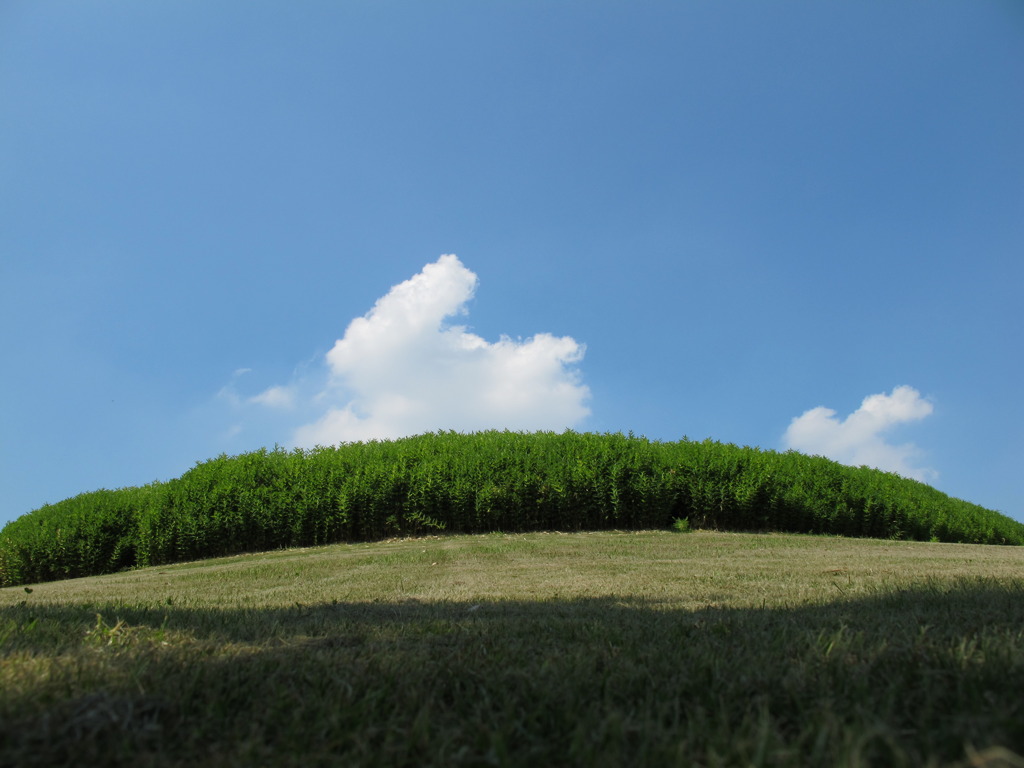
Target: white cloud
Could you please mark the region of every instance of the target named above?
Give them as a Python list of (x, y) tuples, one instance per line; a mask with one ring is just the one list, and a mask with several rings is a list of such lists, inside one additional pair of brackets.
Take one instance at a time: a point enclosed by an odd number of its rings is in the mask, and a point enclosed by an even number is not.
[(326, 355), (327, 384), (314, 387), (308, 378), (268, 389), (247, 401), (277, 408), (294, 407), (311, 420), (294, 430), (292, 444), (304, 447), (350, 441), (399, 437), (435, 430), (473, 431), (492, 428), (521, 430), (562, 429), (576, 425), (590, 413), (585, 404), (590, 394), (574, 365), (581, 361), (586, 348), (572, 338), (541, 333), (522, 341), (503, 336), (492, 343), (447, 320), (464, 314), (477, 285), (477, 277), (453, 255), (444, 255), (410, 279), (393, 287), (365, 316), (351, 320), (343, 336)]
[(291, 408), (294, 404), (294, 393), (291, 388), (283, 386), (272, 386), (263, 392), (248, 399), (249, 402), (277, 408)]
[(897, 425), (922, 419), (933, 413), (933, 406), (910, 386), (898, 386), (889, 394), (876, 394), (865, 397), (859, 409), (840, 421), (835, 411), (825, 407), (814, 408), (793, 419), (783, 438), (783, 446), (809, 454), (825, 456), (841, 463), (856, 466), (865, 465), (897, 473), (903, 476), (929, 482), (934, 481), (939, 474), (931, 468), (913, 466), (913, 461), (922, 452), (912, 443), (896, 445), (887, 442), (884, 436), (889, 429)]

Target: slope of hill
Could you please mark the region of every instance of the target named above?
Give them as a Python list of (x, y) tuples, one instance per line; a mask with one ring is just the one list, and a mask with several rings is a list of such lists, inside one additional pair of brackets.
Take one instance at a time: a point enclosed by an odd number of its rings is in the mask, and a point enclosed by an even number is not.
[(434, 536), (236, 556), (0, 590), (0, 766), (54, 766), (388, 766), (730, 766), (816, 768), (867, 766), (1019, 766), (1024, 752), (1024, 548), (773, 534), (647, 531)]

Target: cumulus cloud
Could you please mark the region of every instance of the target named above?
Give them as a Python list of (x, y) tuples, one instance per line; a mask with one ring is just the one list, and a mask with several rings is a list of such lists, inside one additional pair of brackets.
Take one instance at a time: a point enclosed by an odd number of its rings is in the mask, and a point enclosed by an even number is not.
[(806, 453), (825, 456), (841, 463), (856, 466), (865, 465), (897, 473), (905, 477), (930, 482), (937, 478), (937, 472), (929, 468), (914, 466), (914, 460), (920, 456), (920, 451), (913, 443), (892, 444), (886, 440), (886, 433), (895, 426), (923, 419), (932, 413), (934, 407), (911, 386), (898, 386), (889, 394), (876, 394), (866, 397), (859, 408), (840, 421), (835, 410), (824, 407), (816, 407), (793, 419), (783, 438), (783, 446)]
[(587, 416), (589, 392), (575, 366), (583, 359), (585, 347), (570, 337), (540, 333), (524, 340), (503, 336), (491, 342), (448, 320), (467, 314), (466, 306), (476, 290), (478, 278), (453, 255), (444, 255), (410, 279), (393, 287), (367, 314), (351, 321), (345, 332), (325, 357), (326, 382), (310, 393), (307, 381), (272, 387), (248, 401), (275, 408), (292, 408), (310, 415), (308, 421), (293, 431), (292, 444), (304, 447), (370, 439), (394, 438), (436, 430), (473, 431), (492, 428), (521, 430), (562, 429), (576, 425)]

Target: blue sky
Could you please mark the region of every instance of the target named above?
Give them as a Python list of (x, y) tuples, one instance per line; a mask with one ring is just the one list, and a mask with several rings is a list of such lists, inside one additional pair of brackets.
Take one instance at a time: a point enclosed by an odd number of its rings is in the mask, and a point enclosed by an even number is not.
[(664, 440), (704, 437), (772, 449), (796, 448), (917, 476), (947, 493), (1024, 519), (1024, 363), (1024, 6), (1014, 2), (530, 2), (164, 2), (7, 0), (0, 8), (0, 436), (0, 523), (80, 492), (167, 480), (206, 458), (269, 446), (388, 436), (446, 427), (629, 431)]

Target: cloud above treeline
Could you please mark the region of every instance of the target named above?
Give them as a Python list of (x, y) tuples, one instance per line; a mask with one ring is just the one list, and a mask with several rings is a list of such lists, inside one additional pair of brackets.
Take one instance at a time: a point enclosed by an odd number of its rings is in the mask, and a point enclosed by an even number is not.
[(896, 426), (923, 419), (933, 412), (933, 405), (911, 386), (898, 386), (889, 394), (874, 394), (865, 398), (858, 409), (843, 419), (838, 418), (836, 411), (822, 406), (814, 408), (793, 419), (783, 437), (783, 447), (814, 455), (822, 455), (844, 464), (855, 466), (864, 465), (897, 473), (902, 476), (928, 482), (934, 481), (939, 473), (928, 467), (915, 466), (921, 452), (913, 443), (893, 444), (887, 440), (887, 433)]
[(438, 430), (476, 431), (485, 429), (560, 430), (578, 425), (590, 412), (586, 404), (590, 396), (578, 368), (586, 347), (570, 337), (540, 333), (524, 340), (504, 336), (490, 342), (450, 320), (466, 314), (479, 280), (455, 255), (444, 255), (409, 279), (391, 288), (365, 316), (354, 318), (323, 360), (326, 382), (310, 393), (308, 380), (275, 386), (243, 402), (307, 415), (308, 420), (294, 428), (290, 443), (301, 447), (394, 438)]

